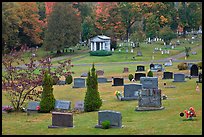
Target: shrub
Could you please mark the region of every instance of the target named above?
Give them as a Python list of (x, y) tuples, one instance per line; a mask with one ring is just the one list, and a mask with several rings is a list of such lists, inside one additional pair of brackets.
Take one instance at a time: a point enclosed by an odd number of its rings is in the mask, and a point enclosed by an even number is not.
[(98, 86), (97, 75), (95, 71), (94, 64), (93, 65), (91, 70), (91, 74), (89, 70), (88, 75), (88, 76), (86, 80), (87, 90), (85, 95), (84, 104), (84, 111), (87, 112), (98, 110), (99, 110), (99, 109), (102, 105), (102, 98), (101, 100), (100, 95), (98, 91)]
[(109, 129), (110, 127), (110, 121), (106, 120), (101, 123), (102, 124), (102, 128), (105, 129)]
[(147, 74), (148, 77), (153, 77), (153, 72), (151, 71), (150, 70)]
[(51, 76), (46, 72), (43, 79), (43, 86), (42, 84), (43, 90), (40, 103), (40, 112), (47, 113), (48, 113), (52, 110), (54, 109), (55, 101), (55, 99), (53, 93), (53, 80)]
[(181, 64), (177, 64), (179, 65), (177, 66), (179, 70), (187, 70), (188, 66), (187, 63), (179, 63)]
[(196, 65), (198, 65), (199, 69), (202, 69), (202, 62), (200, 62)]
[(129, 74), (128, 79), (129, 77), (130, 82), (134, 77), (133, 74)]
[(96, 51), (92, 51), (90, 52), (90, 56), (108, 56), (112, 55), (112, 52), (110, 51), (102, 50), (98, 50)]
[(71, 84), (73, 80), (72, 75), (68, 75), (66, 78), (65, 82), (67, 83), (65, 84)]

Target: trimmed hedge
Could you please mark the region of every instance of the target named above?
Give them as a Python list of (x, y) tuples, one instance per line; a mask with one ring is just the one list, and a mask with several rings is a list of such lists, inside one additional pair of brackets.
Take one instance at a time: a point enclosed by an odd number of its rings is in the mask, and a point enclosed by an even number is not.
[(187, 70), (188, 66), (187, 63), (179, 63), (181, 64), (177, 64), (179, 65), (177, 66), (179, 70)]
[(90, 51), (90, 56), (108, 56), (112, 55), (112, 52), (110, 51), (102, 50), (99, 50), (95, 51)]

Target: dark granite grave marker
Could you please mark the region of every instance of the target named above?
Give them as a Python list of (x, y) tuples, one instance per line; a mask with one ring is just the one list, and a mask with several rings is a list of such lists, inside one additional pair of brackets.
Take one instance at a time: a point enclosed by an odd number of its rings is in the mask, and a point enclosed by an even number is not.
[(163, 78), (161, 79), (173, 79), (173, 72), (163, 72)]
[(141, 85), (142, 84), (144, 89), (158, 89), (158, 78), (156, 77), (141, 77), (140, 80)]
[(98, 78), (98, 83), (106, 83), (107, 82), (107, 78), (101, 77)]
[(124, 79), (122, 78), (113, 78), (113, 85), (111, 86), (123, 86), (124, 84)]
[(138, 71), (145, 71), (145, 66), (140, 66), (142, 65), (138, 66), (137, 67), (136, 73)]
[(123, 71), (123, 73), (125, 73), (129, 72), (129, 68), (125, 67)]
[(55, 109), (58, 110), (64, 110), (62, 111), (66, 110), (70, 110), (71, 108), (71, 101), (60, 100), (56, 100), (55, 103)]
[(174, 81), (172, 82), (185, 82), (185, 74), (181, 73), (177, 73), (175, 74), (174, 75)]
[(140, 77), (146, 77), (146, 73), (135, 73), (135, 80), (138, 81), (140, 80)]
[(190, 75), (193, 76), (198, 76), (198, 66), (195, 64), (193, 64), (190, 69)]
[(77, 101), (75, 104), (74, 110), (77, 111), (75, 110), (80, 111), (84, 111), (84, 101)]
[(83, 78), (74, 78), (74, 84), (73, 88), (82, 88), (86, 87), (85, 83), (85, 79)]
[(110, 127), (117, 128), (122, 128), (122, 116), (120, 112), (109, 110), (104, 110), (102, 111), (98, 111), (98, 124), (94, 127), (97, 128), (102, 128), (102, 122), (107, 120), (110, 121)]
[(52, 112), (52, 125), (47, 127), (50, 128), (58, 128), (65, 127), (70, 128), (68, 127), (73, 127), (73, 114), (71, 113), (55, 112)]

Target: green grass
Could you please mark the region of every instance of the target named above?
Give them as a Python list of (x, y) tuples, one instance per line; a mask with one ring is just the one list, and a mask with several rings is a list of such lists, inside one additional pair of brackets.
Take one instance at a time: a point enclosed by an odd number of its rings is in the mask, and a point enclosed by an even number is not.
[[(158, 76), (159, 80), (159, 87), (162, 91), (162, 94), (168, 95), (168, 99), (162, 101), (162, 105), (166, 108), (164, 110), (156, 111), (141, 112), (135, 111), (138, 101), (118, 101), (113, 93), (117, 90), (124, 91), (123, 86), (118, 86), (112, 87), (112, 83), (99, 83), (99, 89), (100, 95), (103, 100), (103, 104), (100, 110), (112, 110), (121, 112), (122, 116), (122, 124), (124, 127), (120, 129), (115, 129), (111, 128), (106, 130), (95, 128), (93, 127), (97, 124), (98, 116), (98, 111), (92, 112), (82, 113), (78, 114), (74, 113), (74, 128), (70, 128), (48, 129), (48, 126), (52, 124), (52, 117), (51, 113), (45, 114), (39, 113), (28, 116), (24, 113), (16, 113), (2, 114), (2, 134), (5, 135), (11, 134), (12, 135), (16, 134), (25, 135), (40, 135), (44, 134), (49, 135), (106, 135), (113, 135), (117, 134), (126, 135), (186, 135), (193, 135), (202, 134), (202, 84), (199, 84), (201, 92), (195, 92), (196, 85), (195, 81), (198, 79), (186, 79), (186, 82), (174, 83), (173, 80), (162, 80), (162, 72), (154, 73), (155, 76)], [(71, 85), (59, 86), (54, 86), (54, 95), (56, 99), (65, 100), (71, 101), (71, 108), (73, 108), (76, 101), (83, 100), (85, 96), (86, 88), (72, 88), (73, 82)], [(117, 64), (119, 65), (96, 66), (95, 69), (103, 69), (105, 72), (105, 77), (118, 76), (122, 76), (127, 78), (129, 73), (122, 73), (124, 65)], [(196, 109), (197, 116), (194, 121), (186, 121), (178, 115), (178, 114), (191, 106), (192, 106)], [(82, 68), (78, 66), (73, 67), (77, 72), (73, 77), (78, 77), (82, 71), (87, 71), (91, 68), (88, 66)], [(125, 66), (129, 68), (130, 73), (134, 73), (137, 66), (133, 64)], [(168, 68), (169, 71), (178, 72), (177, 63), (174, 63), (174, 66)], [(2, 97), (2, 104), (6, 105), (10, 102), (4, 97), (5, 93), (3, 90)], [(164, 81), (169, 85), (173, 85), (177, 88), (164, 88), (163, 85)], [(182, 73), (189, 73), (189, 70), (183, 70)], [(125, 79), (125, 83), (131, 83), (131, 82)]]

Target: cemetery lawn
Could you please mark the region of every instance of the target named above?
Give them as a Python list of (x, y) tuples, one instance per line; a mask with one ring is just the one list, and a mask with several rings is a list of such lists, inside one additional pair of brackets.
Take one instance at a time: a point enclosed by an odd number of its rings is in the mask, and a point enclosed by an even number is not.
[[(114, 128), (106, 129), (94, 128), (98, 121), (98, 111), (91, 112), (77, 113), (73, 113), (73, 120), (74, 128), (55, 128), (51, 129), (47, 127), (52, 124), (52, 113), (38, 113), (27, 116), (27, 114), (22, 112), (15, 112), (6, 114), (2, 112), (2, 134), (5, 135), (202, 135), (202, 83), (199, 83), (200, 92), (195, 91), (197, 78), (186, 79), (186, 82), (172, 82), (174, 79), (162, 80), (162, 72), (157, 72), (153, 75), (158, 77), (159, 87), (162, 91), (162, 94), (167, 95), (168, 99), (166, 100), (162, 100), (162, 105), (165, 109), (157, 111), (147, 111), (139, 112), (134, 110), (138, 104), (138, 100), (126, 101), (119, 101), (114, 94), (115, 90), (124, 91), (123, 86), (112, 86), (112, 83), (99, 83), (98, 86), (101, 97), (103, 101), (103, 104), (100, 110), (112, 110), (121, 112), (122, 116), (122, 122), (123, 128)], [(71, 101), (71, 108), (74, 108), (75, 102), (78, 101), (83, 101), (85, 96), (86, 88), (72, 88), (73, 82), (71, 85), (59, 86), (53, 86), (55, 99), (62, 100), (67, 100)], [(131, 83), (127, 78), (130, 73), (134, 74), (137, 64), (128, 64), (124, 65), (116, 64), (112, 65), (95, 66), (96, 69), (104, 69), (104, 77), (112, 78), (112, 76), (125, 77), (124, 84)], [(197, 115), (193, 121), (185, 121), (185, 117), (180, 117), (179, 113), (190, 108), (188, 107), (194, 107)], [(91, 66), (74, 66), (72, 71), (75, 71), (74, 77), (79, 77), (82, 72), (88, 72)], [(166, 67), (166, 71), (179, 72), (189, 74), (189, 70), (178, 71), (177, 66), (178, 63), (174, 63), (172, 67)], [(10, 104), (5, 95), (5, 91), (2, 91), (2, 105), (8, 105)], [(163, 84), (165, 81), (168, 86), (172, 85), (177, 88), (164, 88)], [(128, 67), (130, 72), (128, 73), (122, 73), (124, 67)], [(145, 70), (149, 69), (149, 65), (145, 65)], [(135, 82), (139, 84), (139, 81)]]

